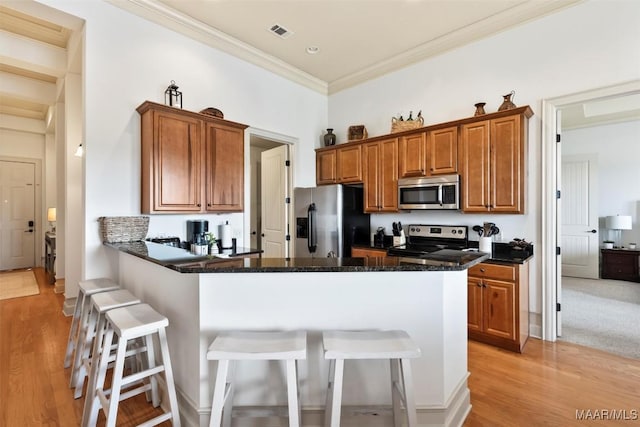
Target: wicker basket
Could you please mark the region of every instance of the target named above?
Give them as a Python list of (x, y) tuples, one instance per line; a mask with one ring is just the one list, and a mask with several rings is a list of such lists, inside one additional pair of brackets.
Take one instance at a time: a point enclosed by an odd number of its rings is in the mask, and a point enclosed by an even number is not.
[(149, 216), (120, 216), (118, 217), (102, 217), (98, 218), (100, 225), (99, 229), (102, 241), (106, 243), (127, 242), (139, 241), (144, 240), (147, 234), (149, 223)]
[(424, 127), (424, 120), (422, 116), (414, 120), (401, 121), (394, 117), (392, 117), (391, 133), (394, 133), (406, 131)]

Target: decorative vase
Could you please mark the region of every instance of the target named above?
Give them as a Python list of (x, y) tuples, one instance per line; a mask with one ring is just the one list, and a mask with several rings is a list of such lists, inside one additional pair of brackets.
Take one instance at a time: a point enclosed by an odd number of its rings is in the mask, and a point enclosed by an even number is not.
[(474, 116), (478, 116), (486, 114), (485, 113), (484, 106), (487, 104), (484, 102), (479, 102), (481, 103), (477, 103), (474, 105), (476, 108), (474, 115)]
[(328, 146), (335, 145), (336, 141), (336, 136), (333, 132), (333, 128), (329, 128), (328, 127), (327, 132), (324, 136), (324, 142), (325, 146)]
[(498, 111), (508, 110), (511, 109), (516, 108), (516, 105), (512, 102), (511, 98), (515, 95), (515, 91), (511, 91), (508, 95), (503, 95), (503, 102), (501, 105), (498, 109)]

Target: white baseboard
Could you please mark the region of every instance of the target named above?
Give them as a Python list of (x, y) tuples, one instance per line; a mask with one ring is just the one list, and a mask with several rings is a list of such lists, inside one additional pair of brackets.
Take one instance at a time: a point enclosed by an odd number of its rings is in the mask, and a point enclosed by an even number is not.
[(65, 299), (63, 306), (63, 314), (67, 317), (74, 315), (75, 305), (77, 298), (72, 298), (70, 299)]
[[(466, 377), (449, 401), (446, 407), (417, 408), (418, 427), (461, 427), (464, 421), (471, 410), (470, 397)], [(386, 407), (358, 407), (346, 406), (342, 408), (341, 427), (387, 427), (393, 425), (390, 405)], [(288, 418), (272, 416), (264, 416), (257, 418), (247, 417), (248, 414), (254, 415), (260, 411), (275, 412), (282, 415), (286, 415), (288, 409), (284, 406), (274, 408), (242, 407), (234, 407), (234, 427), (288, 427)], [(192, 427), (205, 427), (209, 425), (211, 407), (199, 408), (181, 392), (177, 390), (182, 425)], [(302, 427), (324, 427), (324, 408), (314, 407), (302, 407)], [(163, 390), (163, 409), (166, 401)], [(159, 382), (161, 387), (165, 387), (164, 382)]]
[(542, 339), (542, 323), (541, 325), (542, 316), (538, 313), (530, 312), (529, 317), (530, 318), (529, 335), (536, 338)]

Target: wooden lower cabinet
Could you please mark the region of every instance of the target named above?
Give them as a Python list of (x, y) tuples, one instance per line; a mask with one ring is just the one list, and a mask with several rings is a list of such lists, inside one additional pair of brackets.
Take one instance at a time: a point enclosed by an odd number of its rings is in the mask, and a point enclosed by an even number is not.
[(369, 248), (357, 247), (351, 247), (351, 257), (356, 258), (363, 257), (361, 258), (374, 257), (386, 257), (388, 252), (384, 249)]
[(513, 351), (521, 352), (529, 336), (529, 264), (499, 264), (481, 263), (469, 269), (468, 274), (468, 335), (470, 339), (483, 342)]

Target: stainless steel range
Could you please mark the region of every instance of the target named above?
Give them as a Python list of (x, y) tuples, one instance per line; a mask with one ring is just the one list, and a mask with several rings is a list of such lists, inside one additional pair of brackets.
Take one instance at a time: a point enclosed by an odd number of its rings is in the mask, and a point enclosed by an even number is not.
[(467, 249), (468, 243), (468, 226), (435, 225), (414, 224), (408, 226), (407, 241), (405, 245), (389, 248), (387, 252), (388, 255), (402, 257), (417, 257), (443, 249), (456, 250), (460, 250)]

